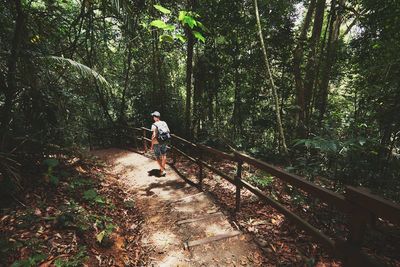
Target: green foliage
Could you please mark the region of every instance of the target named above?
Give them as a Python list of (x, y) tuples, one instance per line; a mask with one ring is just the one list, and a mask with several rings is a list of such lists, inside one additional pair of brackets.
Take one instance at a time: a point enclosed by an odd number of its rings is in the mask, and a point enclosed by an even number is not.
[(151, 26), (161, 29), (169, 31), (172, 31), (176, 28), (172, 25), (166, 24), (164, 21), (160, 20), (155, 20), (151, 22), (150, 25)]
[(173, 43), (174, 41), (174, 40), (173, 36), (164, 34), (160, 36), (159, 39), (161, 42), (168, 42)]
[[(0, 45), (5, 49), (0, 58), (0, 88), (0, 137), (0, 191), (10, 193), (21, 183), (20, 170), (29, 170), (23, 164), (35, 162), (45, 155), (57, 155), (66, 148), (108, 147), (118, 145), (133, 144), (132, 134), (121, 130), (128, 124), (148, 127), (150, 111), (158, 109), (175, 133), (201, 141), (219, 138), (238, 148), (266, 161), (287, 165), (288, 159), (279, 154), (281, 147), (270, 84), (264, 80), (265, 66), (255, 27), (254, 5), (241, 1), (208, 1), (192, 7), (182, 2), (154, 2), (117, 0), (81, 2), (82, 1), (44, 1), (22, 2), (23, 26), (15, 27), (17, 15), (16, 5), (2, 5), (0, 20)], [(290, 156), (292, 171), (314, 178), (320, 176), (331, 178), (339, 187), (343, 184), (366, 185), (384, 195), (398, 199), (400, 154), (399, 77), (399, 1), (361, 0), (350, 8), (338, 8), (335, 16), (341, 19), (339, 38), (332, 45), (328, 20), (332, 5), (325, 5), (321, 34), (317, 38), (315, 50), (322, 53), (313, 54), (311, 33), (316, 15), (312, 16), (306, 39), (299, 40), (304, 10), (298, 6), (309, 7), (306, 1), (260, 1), (261, 22), (281, 105), (281, 114), (288, 142), (295, 145), (291, 147)], [(300, 69), (303, 84), (308, 84), (305, 99), (310, 99), (305, 126), (300, 121), (299, 91), (296, 86), (294, 68), (294, 50), (300, 43), (303, 48)], [(184, 44), (189, 38), (194, 40), (190, 96), (186, 91), (187, 50)], [(189, 132), (184, 129), (186, 116), (184, 107), (187, 100), (191, 108), (187, 111), (190, 118)], [(54, 171), (46, 178), (54, 184), (64, 177)], [(326, 92), (326, 113), (319, 113)], [(346, 27), (354, 21), (356, 26), (345, 35)], [(327, 90), (323, 91), (323, 75), (327, 75)], [(16, 45), (13, 36), (22, 36)], [(332, 52), (331, 67), (327, 58)], [(315, 69), (307, 63), (317, 63)], [(15, 29), (22, 29), (17, 35)]]
[(12, 267), (31, 267), (38, 266), (38, 264), (47, 258), (47, 256), (42, 254), (35, 254), (33, 255), (28, 257), (27, 259), (23, 260), (18, 260), (14, 262), (11, 266)]
[[(150, 26), (160, 29), (164, 31), (169, 31), (173, 33), (167, 34), (162, 34), (159, 38), (159, 42), (165, 42), (172, 43), (176, 39), (182, 42), (187, 41), (183, 34), (183, 29), (178, 28), (178, 32), (176, 32), (176, 29), (179, 25), (183, 27), (188, 27), (192, 30), (192, 34), (196, 37), (195, 38), (205, 44), (206, 39), (199, 30), (206, 31), (206, 29), (202, 23), (195, 18), (199, 17), (197, 13), (180, 10), (177, 18), (172, 17), (168, 16), (167, 21), (172, 21), (177, 20), (176, 26), (169, 24), (165, 22), (165, 18), (161, 19), (157, 19), (150, 22)], [(159, 5), (153, 5), (156, 9), (165, 15), (171, 15), (171, 11)]]
[(116, 225), (112, 224), (105, 224), (105, 226), (104, 230), (100, 231), (96, 236), (96, 240), (100, 243), (104, 243), (105, 240), (109, 240), (113, 232), (116, 228)]
[(61, 213), (57, 215), (55, 219), (55, 223), (56, 227), (62, 229), (70, 227), (76, 227), (79, 231), (83, 232), (89, 229), (92, 223), (92, 219), (84, 208), (73, 200), (69, 200), (66, 205), (60, 208)]
[(79, 246), (79, 251), (73, 256), (71, 257), (67, 260), (61, 259), (57, 259), (54, 261), (54, 265), (57, 267), (77, 267), (82, 266), (82, 265), (88, 258), (87, 252), (85, 246), (81, 246), (80, 248)]
[(77, 71), (84, 77), (87, 77), (92, 78), (99, 82), (99, 83), (104, 85), (107, 86), (111, 86), (103, 76), (91, 68), (83, 64), (71, 59), (62, 57), (54, 56), (50, 56), (46, 57), (43, 57), (40, 59), (57, 62), (55, 63), (67, 64), (72, 67)]
[(164, 14), (170, 14), (171, 12), (171, 11), (167, 9), (160, 5), (155, 4), (154, 6), (153, 4), (154, 8), (155, 8), (159, 11)]
[(45, 173), (45, 177), (46, 181), (53, 185), (58, 185), (59, 181), (59, 179), (56, 175), (54, 169), (56, 167), (59, 165), (59, 161), (57, 159), (51, 158), (49, 158), (43, 161), (43, 165), (47, 166), (47, 169)]
[(205, 42), (205, 38), (204, 37), (201, 33), (197, 31), (193, 31), (194, 36), (199, 40), (204, 43)]
[(106, 202), (104, 198), (98, 194), (96, 190), (94, 189), (89, 189), (83, 193), (83, 197), (85, 200), (99, 204), (105, 204)]
[(258, 187), (263, 188), (270, 186), (273, 182), (274, 181), (274, 177), (270, 175), (251, 175), (251, 176), (247, 178), (251, 183)]

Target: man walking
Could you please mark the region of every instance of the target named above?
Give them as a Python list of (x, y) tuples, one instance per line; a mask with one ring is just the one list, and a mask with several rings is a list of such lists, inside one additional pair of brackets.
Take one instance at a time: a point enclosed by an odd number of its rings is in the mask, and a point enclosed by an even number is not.
[(150, 114), (152, 115), (154, 122), (151, 128), (152, 133), (151, 144), (151, 148), (154, 152), (157, 162), (160, 167), (160, 176), (166, 176), (165, 168), (166, 162), (166, 158), (167, 142), (170, 138), (170, 131), (166, 122), (160, 120), (160, 114), (157, 110)]

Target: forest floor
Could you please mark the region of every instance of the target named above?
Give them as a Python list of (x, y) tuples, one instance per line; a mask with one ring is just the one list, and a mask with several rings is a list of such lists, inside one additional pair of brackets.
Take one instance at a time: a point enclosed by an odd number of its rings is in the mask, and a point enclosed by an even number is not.
[(24, 190), (10, 197), (0, 196), (0, 267), (54, 266), (61, 267), (96, 266), (144, 266), (146, 262), (146, 256), (141, 244), (143, 218), (127, 188), (119, 181), (119, 177), (113, 174), (103, 162), (89, 155), (80, 155), (73, 152), (71, 156), (64, 154), (54, 155), (43, 163), (39, 162), (32, 170), (24, 172)]
[[(235, 188), (219, 176), (204, 170), (203, 188), (196, 187), (198, 166), (177, 155), (177, 163), (168, 167), (166, 177), (157, 177), (157, 165), (150, 152), (144, 155), (126, 150), (116, 149), (105, 149), (92, 152), (84, 157), (59, 157), (55, 167), (41, 167), (42, 178), (36, 172), (32, 173), (36, 186), (28, 187), (13, 203), (0, 208), (0, 266), (70, 266), (277, 266), (340, 266), (341, 262), (332, 258), (308, 235), (294, 226), (285, 217), (244, 190), (241, 195), (242, 200), (240, 212), (235, 213)], [(243, 178), (253, 183), (330, 236), (346, 236), (348, 230), (344, 218), (323, 203), (314, 201), (300, 191), (288, 187), (272, 177), (243, 165)], [(366, 252), (374, 255), (391, 266), (400, 266), (397, 234), (387, 235), (375, 231), (375, 235), (368, 237)], [(235, 165), (227, 161), (209, 158), (209, 162), (226, 173), (234, 175)]]

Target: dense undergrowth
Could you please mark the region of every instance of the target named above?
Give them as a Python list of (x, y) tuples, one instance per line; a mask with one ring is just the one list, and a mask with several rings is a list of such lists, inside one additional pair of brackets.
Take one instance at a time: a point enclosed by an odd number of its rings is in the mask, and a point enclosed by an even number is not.
[(13, 183), (8, 183), (8, 189), (15, 188), (15, 181), (20, 184), (21, 188), (2, 193), (0, 216), (0, 266), (62, 266), (66, 267), (81, 266), (85, 263), (89, 266), (134, 266), (142, 264), (143, 251), (140, 247), (140, 241), (141, 218), (140, 211), (136, 210), (134, 200), (129, 197), (116, 176), (108, 172), (104, 163), (88, 155), (76, 151), (68, 154), (52, 155), (28, 165), (24, 171), (14, 177)]

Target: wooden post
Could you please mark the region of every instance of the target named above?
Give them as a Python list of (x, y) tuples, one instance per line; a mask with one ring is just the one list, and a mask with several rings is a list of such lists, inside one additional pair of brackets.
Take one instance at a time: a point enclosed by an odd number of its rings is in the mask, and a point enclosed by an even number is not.
[[(176, 163), (176, 150), (172, 148), (175, 148), (175, 141), (171, 140), (171, 145), (172, 159), (172, 164), (175, 165)], [(173, 150), (175, 151), (172, 152), (172, 150)]]
[(202, 187), (203, 173), (203, 165), (201, 161), (202, 161), (202, 152), (200, 148), (200, 147), (197, 146), (197, 152), (198, 154), (197, 161), (199, 168), (198, 178), (199, 182), (198, 181), (200, 188)]
[(143, 141), (144, 151), (146, 154), (147, 150), (147, 146), (145, 138), (146, 138), (146, 131), (147, 130), (143, 129), (143, 137), (142, 135)]
[[(138, 146), (137, 141), (138, 135), (136, 130), (134, 130), (132, 131), (133, 135), (133, 145), (135, 149), (138, 149)], [(129, 130), (128, 131), (129, 133)]]
[(242, 167), (243, 161), (239, 159), (237, 162), (237, 171), (236, 175), (234, 179), (235, 179), (236, 191), (236, 203), (235, 212), (239, 212), (240, 208), (241, 188), (241, 182), (240, 184), (242, 173)]
[[(354, 208), (352, 212), (348, 213), (349, 225), (349, 235), (346, 242), (346, 247), (343, 264), (345, 266), (363, 266), (362, 262), (363, 262), (362, 256), (360, 254), (363, 241), (365, 233), (367, 226), (368, 219), (368, 215), (364, 209), (355, 204)], [(350, 203), (354, 203), (352, 196), (348, 188), (344, 196)]]

